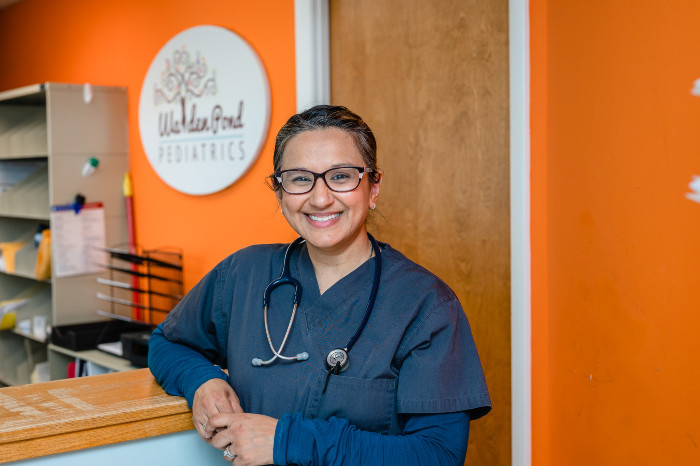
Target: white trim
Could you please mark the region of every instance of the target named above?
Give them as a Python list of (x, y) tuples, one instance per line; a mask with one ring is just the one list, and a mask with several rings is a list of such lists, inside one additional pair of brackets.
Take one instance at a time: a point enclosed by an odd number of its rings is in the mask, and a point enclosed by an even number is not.
[(328, 0), (294, 0), (295, 29), (296, 69), (296, 83), (297, 111), (301, 111), (314, 105), (330, 103), (330, 63), (329, 40), (329, 11)]
[(509, 0), (510, 111), (510, 159), (511, 243), (511, 340), (512, 466), (530, 466), (532, 462), (531, 391), (531, 284), (530, 229), (530, 55), (529, 42), (529, 0)]

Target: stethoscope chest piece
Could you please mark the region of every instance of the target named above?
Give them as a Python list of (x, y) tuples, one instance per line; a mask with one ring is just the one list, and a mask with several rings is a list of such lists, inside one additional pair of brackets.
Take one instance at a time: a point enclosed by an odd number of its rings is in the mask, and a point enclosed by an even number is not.
[(349, 364), (349, 357), (347, 352), (345, 349), (337, 348), (329, 352), (326, 358), (326, 362), (329, 369), (335, 369), (339, 364), (339, 372), (344, 372), (348, 368)]
[[(283, 262), (282, 272), (279, 278), (273, 281), (266, 287), (263, 297), (263, 305), (264, 325), (268, 343), (273, 355), (270, 359), (264, 361), (260, 358), (254, 358), (251, 362), (253, 366), (258, 367), (269, 365), (278, 359), (290, 361), (304, 361), (309, 359), (309, 355), (306, 351), (293, 356), (283, 356), (282, 352), (289, 336), (295, 316), (301, 297), (301, 284), (295, 279), (291, 277), (290, 268), (290, 253), (295, 246), (304, 242), (303, 238), (298, 238), (287, 247)], [(345, 347), (331, 350), (326, 357), (326, 362), (329, 369), (328, 374), (323, 392), (325, 393), (328, 382), (332, 373), (337, 374), (346, 370), (349, 365), (349, 358), (348, 354), (364, 329), (367, 323), (375, 301), (381, 276), (381, 250), (375, 239), (368, 234), (376, 260), (372, 287), (365, 311), (361, 322)], [(285, 285), (292, 285), (295, 291), (292, 311), (285, 335), (278, 349), (272, 344), (268, 323), (268, 310), (272, 291), (276, 288)]]

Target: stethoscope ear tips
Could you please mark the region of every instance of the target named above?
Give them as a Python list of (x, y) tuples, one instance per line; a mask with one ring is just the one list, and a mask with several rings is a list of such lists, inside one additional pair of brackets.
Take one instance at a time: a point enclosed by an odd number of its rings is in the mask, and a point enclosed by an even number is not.
[(297, 355), (297, 360), (300, 361), (308, 360), (309, 358), (309, 354), (306, 352), (302, 352)]
[(256, 367), (258, 367), (262, 366), (262, 360), (259, 358), (254, 358), (252, 361), (252, 365)]

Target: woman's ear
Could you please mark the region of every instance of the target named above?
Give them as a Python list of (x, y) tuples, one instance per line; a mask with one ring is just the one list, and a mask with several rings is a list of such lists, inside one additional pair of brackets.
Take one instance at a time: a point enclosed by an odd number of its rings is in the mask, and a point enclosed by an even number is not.
[(277, 189), (275, 192), (276, 198), (277, 196), (278, 203), (280, 206), (281, 209), (282, 207), (282, 196), (283, 192), (282, 189)]
[(282, 201), (282, 197), (281, 190), (280, 190), (276, 192), (276, 194), (280, 211), (280, 212), (284, 217), (284, 213)]
[(380, 172), (379, 180), (375, 183), (370, 183), (370, 187), (369, 206), (370, 209), (374, 209), (376, 207), (376, 203), (380, 192), (381, 184), (383, 180), (383, 173)]

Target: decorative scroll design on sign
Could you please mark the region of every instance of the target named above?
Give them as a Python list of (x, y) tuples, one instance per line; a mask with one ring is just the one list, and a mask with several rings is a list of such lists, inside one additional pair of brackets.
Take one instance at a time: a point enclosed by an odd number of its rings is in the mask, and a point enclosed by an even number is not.
[(165, 69), (161, 73), (161, 87), (155, 84), (154, 99), (156, 105), (173, 102), (179, 98), (183, 112), (183, 120), (185, 113), (185, 101), (192, 97), (201, 97), (205, 95), (217, 95), (216, 70), (211, 70), (211, 76), (207, 78), (207, 74), (209, 70), (205, 57), (200, 56), (200, 52), (196, 52), (196, 59), (192, 62), (190, 54), (184, 45), (181, 48), (173, 51), (172, 60), (166, 59)]

